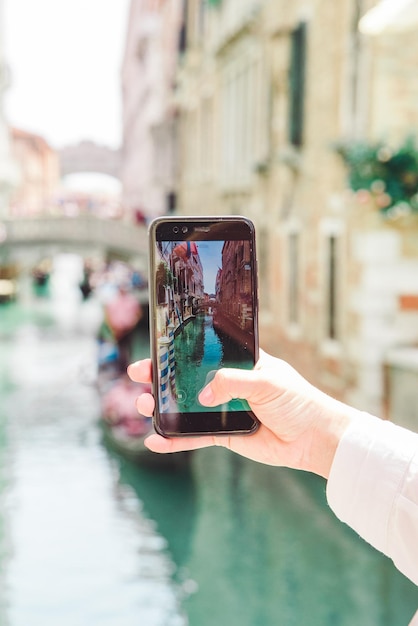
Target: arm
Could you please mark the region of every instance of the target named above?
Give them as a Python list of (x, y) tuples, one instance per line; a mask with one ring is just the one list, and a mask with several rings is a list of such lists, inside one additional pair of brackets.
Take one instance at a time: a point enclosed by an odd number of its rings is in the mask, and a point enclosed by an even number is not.
[(373, 546), (391, 558), (399, 570), (418, 585), (418, 435), (386, 421), (364, 414), (361, 420), (355, 420), (347, 429), (337, 449), (327, 485), (327, 495), (329, 504), (337, 517), (349, 525)]

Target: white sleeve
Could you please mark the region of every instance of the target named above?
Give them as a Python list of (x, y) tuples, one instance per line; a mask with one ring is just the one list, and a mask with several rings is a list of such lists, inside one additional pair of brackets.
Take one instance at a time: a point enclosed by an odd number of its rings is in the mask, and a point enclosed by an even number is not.
[(327, 486), (327, 496), (329, 505), (339, 519), (349, 525), (362, 537), (377, 549), (390, 557), (401, 572), (418, 585), (418, 435), (391, 423), (363, 413), (359, 418), (354, 420), (345, 433), (338, 447), (331, 470)]

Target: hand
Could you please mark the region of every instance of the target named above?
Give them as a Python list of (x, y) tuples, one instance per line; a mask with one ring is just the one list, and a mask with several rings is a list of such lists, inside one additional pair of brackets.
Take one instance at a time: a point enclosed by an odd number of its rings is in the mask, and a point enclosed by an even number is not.
[[(217, 372), (214, 378), (200, 393), (199, 400), (204, 406), (216, 406), (235, 398), (246, 399), (261, 423), (256, 433), (252, 435), (185, 437), (168, 439), (156, 434), (149, 435), (145, 443), (150, 450), (161, 453), (185, 451), (214, 445), (225, 447), (248, 458), (270, 465), (283, 466), (311, 471), (327, 478), (341, 436), (357, 411), (323, 393), (308, 382), (284, 361), (263, 353), (254, 370), (222, 369)], [(151, 382), (151, 363), (149, 358), (129, 366), (128, 373), (133, 381), (147, 383)], [(153, 395), (146, 393), (137, 398), (137, 409), (144, 415), (152, 415), (155, 405)]]

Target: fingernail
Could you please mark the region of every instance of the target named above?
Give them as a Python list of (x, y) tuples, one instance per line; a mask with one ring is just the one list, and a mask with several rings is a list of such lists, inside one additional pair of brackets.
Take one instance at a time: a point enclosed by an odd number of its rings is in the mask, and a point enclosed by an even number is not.
[(210, 384), (208, 385), (200, 392), (199, 397), (199, 402), (204, 405), (208, 405), (212, 403), (214, 400), (214, 394)]

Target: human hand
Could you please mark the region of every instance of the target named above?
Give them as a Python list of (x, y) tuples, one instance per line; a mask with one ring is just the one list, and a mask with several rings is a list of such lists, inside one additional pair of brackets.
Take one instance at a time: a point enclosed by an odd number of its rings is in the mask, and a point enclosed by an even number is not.
[[(213, 379), (200, 393), (199, 400), (203, 406), (216, 406), (235, 398), (246, 399), (261, 423), (256, 433), (251, 435), (184, 437), (167, 439), (157, 434), (150, 435), (145, 442), (150, 450), (160, 453), (176, 452), (212, 446), (222, 446), (253, 460), (266, 464), (306, 470), (328, 477), (335, 452), (342, 435), (356, 410), (326, 395), (307, 381), (286, 362), (263, 353), (254, 370), (220, 369)], [(133, 381), (147, 383), (151, 382), (151, 360), (145, 359), (129, 366), (128, 373)], [(152, 415), (155, 405), (153, 395), (146, 393), (137, 398), (137, 410), (144, 415)]]

